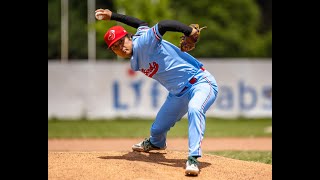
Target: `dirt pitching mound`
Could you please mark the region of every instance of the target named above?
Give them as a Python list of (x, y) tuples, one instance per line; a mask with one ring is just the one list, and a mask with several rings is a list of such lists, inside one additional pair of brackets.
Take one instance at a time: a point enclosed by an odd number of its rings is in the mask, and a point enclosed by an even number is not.
[(81, 152), (74, 151), (70, 152), (66, 152), (48, 151), (48, 180), (76, 179), (79, 180), (85, 179), (86, 180), (92, 179), (97, 180), (113, 180), (148, 180), (163, 179), (174, 180), (195, 178), (209, 180), (233, 180), (249, 180), (272, 180), (272, 165), (260, 163), (237, 160), (213, 155), (205, 154), (199, 159), (200, 165), (200, 174), (195, 177), (185, 176), (184, 171), (187, 156), (188, 156), (187, 152), (172, 151), (167, 150), (163, 151), (157, 151), (146, 153), (142, 152), (124, 151), (109, 151), (103, 152), (99, 151)]

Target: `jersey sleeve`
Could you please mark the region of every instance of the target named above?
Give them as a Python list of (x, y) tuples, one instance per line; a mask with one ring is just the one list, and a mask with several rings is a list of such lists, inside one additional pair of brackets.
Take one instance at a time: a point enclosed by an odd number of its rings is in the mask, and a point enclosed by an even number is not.
[(136, 34), (135, 35), (139, 37), (139, 47), (142, 47), (147, 49), (156, 47), (162, 40), (162, 34), (161, 36), (158, 30), (158, 24), (157, 24), (152, 27), (151, 28), (147, 26), (140, 26), (137, 30)]

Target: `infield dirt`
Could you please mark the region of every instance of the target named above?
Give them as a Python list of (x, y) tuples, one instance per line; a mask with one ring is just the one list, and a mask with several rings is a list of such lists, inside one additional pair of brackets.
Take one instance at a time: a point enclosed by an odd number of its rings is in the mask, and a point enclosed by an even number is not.
[(228, 150), (272, 150), (272, 142), (271, 138), (205, 138), (202, 145), (203, 151), (203, 156), (199, 158), (200, 166), (200, 174), (195, 177), (185, 176), (184, 171), (185, 164), (188, 153), (188, 143), (187, 139), (182, 139), (168, 139), (168, 148), (163, 151), (153, 151), (148, 153), (138, 152), (133, 152), (131, 149), (132, 144), (137, 143), (143, 139), (48, 139), (48, 179), (51, 180), (82, 180), (87, 180), (91, 179), (98, 180), (107, 180), (111, 179), (124, 180), (145, 180), (168, 179), (174, 180), (195, 178), (199, 179), (222, 180), (243, 180), (251, 179), (262, 180), (272, 180), (272, 165), (268, 164), (238, 160), (209, 154), (205, 151)]

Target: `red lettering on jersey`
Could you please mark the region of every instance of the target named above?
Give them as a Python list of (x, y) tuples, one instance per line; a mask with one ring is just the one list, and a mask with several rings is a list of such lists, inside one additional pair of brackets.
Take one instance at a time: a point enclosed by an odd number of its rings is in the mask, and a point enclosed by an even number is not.
[(159, 65), (155, 62), (151, 62), (153, 63), (149, 63), (149, 68), (147, 69), (143, 69), (143, 67), (140, 71), (146, 75), (147, 76), (151, 78), (152, 78), (154, 74), (156, 74), (159, 68)]

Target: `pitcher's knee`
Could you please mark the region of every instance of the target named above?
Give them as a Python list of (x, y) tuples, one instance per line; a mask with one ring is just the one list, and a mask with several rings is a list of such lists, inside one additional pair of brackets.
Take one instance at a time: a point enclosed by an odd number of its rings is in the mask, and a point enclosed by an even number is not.
[(203, 110), (201, 108), (194, 106), (189, 106), (188, 110), (188, 114), (203, 114)]

